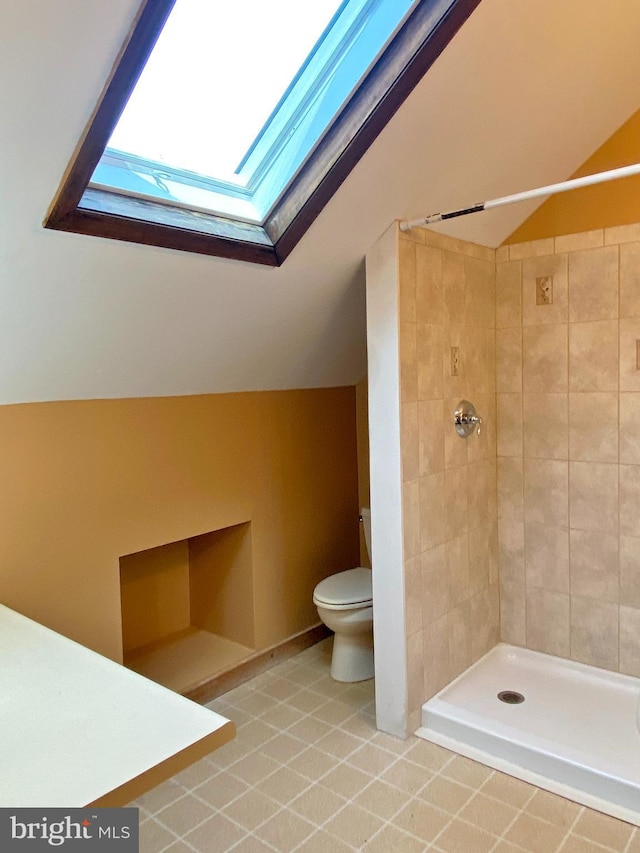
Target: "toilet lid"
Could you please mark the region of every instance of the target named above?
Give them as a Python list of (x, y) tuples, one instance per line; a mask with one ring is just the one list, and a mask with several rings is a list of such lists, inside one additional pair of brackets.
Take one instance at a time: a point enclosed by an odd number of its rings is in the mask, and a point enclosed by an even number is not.
[(329, 576), (316, 586), (314, 593), (314, 602), (331, 606), (363, 604), (372, 602), (372, 574), (370, 569), (359, 567)]

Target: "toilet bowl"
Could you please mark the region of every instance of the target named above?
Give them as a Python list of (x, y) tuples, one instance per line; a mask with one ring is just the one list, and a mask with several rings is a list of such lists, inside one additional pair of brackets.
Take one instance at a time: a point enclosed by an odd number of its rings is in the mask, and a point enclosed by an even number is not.
[[(330, 674), (335, 680), (343, 682), (355, 682), (372, 678), (374, 674), (372, 585), (371, 569), (357, 567), (330, 576), (319, 583), (314, 590), (313, 600), (317, 608), (320, 619), (335, 634), (333, 648)], [(371, 556), (370, 535), (370, 509), (361, 509), (361, 517), (368, 552)]]

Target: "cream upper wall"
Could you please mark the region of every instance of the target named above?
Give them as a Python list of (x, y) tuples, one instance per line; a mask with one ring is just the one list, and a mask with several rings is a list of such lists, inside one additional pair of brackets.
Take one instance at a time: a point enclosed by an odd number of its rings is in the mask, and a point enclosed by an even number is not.
[(118, 661), (122, 654), (119, 557), (250, 520), (253, 561), (253, 591), (247, 590), (246, 612), (255, 614), (252, 632), (258, 650), (267, 647), (319, 622), (311, 594), (316, 583), (329, 574), (358, 565), (358, 503), (354, 388), (129, 400), (59, 402), (0, 407), (0, 514), (3, 532), (0, 541), (0, 599), (6, 605)]
[[(136, 11), (137, 0), (88, 3), (84, 0), (5, 0), (0, 6), (0, 120), (3, 130), (0, 152), (0, 293), (1, 315), (0, 403), (89, 398), (130, 397), (353, 384), (366, 372), (363, 256), (394, 219), (417, 215), (567, 177), (638, 108), (640, 57), (635, 37), (640, 28), (640, 3), (630, 0), (605, 5), (598, 0), (485, 0), (341, 187), (282, 268), (275, 270), (234, 262), (44, 230), (41, 223)], [(529, 213), (517, 206), (449, 225), (452, 234), (493, 246), (498, 245)]]

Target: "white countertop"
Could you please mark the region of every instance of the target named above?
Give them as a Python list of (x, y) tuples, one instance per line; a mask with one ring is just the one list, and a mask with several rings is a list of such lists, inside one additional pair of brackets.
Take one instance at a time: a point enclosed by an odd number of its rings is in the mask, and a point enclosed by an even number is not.
[(123, 805), (232, 738), (235, 732), (234, 724), (223, 717), (58, 634), (0, 604), (0, 807), (68, 807)]

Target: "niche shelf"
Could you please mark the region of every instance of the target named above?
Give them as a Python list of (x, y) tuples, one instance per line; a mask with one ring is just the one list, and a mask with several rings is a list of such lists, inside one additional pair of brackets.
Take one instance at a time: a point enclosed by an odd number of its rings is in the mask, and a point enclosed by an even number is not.
[(123, 661), (125, 666), (180, 693), (187, 693), (213, 677), (232, 668), (255, 654), (254, 638), (253, 583), (251, 525), (249, 521), (120, 557), (120, 575), (123, 641)]

